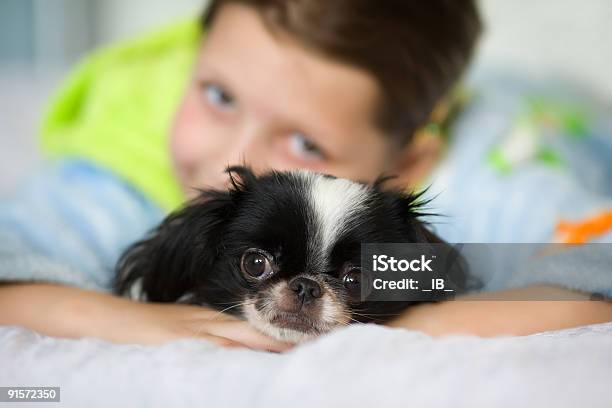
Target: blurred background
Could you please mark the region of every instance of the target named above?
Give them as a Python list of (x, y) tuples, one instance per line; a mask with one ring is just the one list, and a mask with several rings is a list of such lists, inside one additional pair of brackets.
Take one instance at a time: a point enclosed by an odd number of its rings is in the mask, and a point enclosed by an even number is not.
[[(71, 66), (93, 48), (149, 31), (159, 26), (200, 12), (207, 0), (0, 0), (0, 192), (12, 188), (23, 174), (38, 164), (40, 160), (36, 144), (37, 126), (47, 100)], [(535, 80), (556, 77), (579, 83), (587, 92), (612, 102), (612, 0), (480, 0), (480, 6), (486, 25), (486, 32), (472, 70), (495, 69), (517, 72), (526, 78)]]

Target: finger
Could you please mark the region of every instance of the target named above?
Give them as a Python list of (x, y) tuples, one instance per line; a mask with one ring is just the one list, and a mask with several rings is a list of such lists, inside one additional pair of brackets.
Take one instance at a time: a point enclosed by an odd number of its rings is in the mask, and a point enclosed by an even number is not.
[(260, 332), (255, 329), (246, 322), (242, 321), (234, 322), (211, 322), (207, 331), (211, 334), (231, 339), (254, 349), (278, 352), (285, 351), (291, 349), (294, 345), (290, 343), (279, 341)]
[(231, 339), (213, 335), (211, 334), (204, 334), (197, 337), (197, 338), (206, 340), (211, 342), (219, 346), (226, 348), (249, 348), (248, 346), (237, 341)]
[(184, 323), (187, 329), (195, 334), (196, 336), (208, 334), (233, 340), (246, 346), (253, 349), (264, 350), (278, 352), (286, 351), (293, 347), (293, 344), (274, 339), (256, 330), (248, 323), (233, 316), (213, 310), (198, 307), (197, 313), (193, 314), (194, 306), (188, 306), (180, 305), (180, 309), (177, 309), (178, 314), (183, 315), (187, 310), (189, 317)]

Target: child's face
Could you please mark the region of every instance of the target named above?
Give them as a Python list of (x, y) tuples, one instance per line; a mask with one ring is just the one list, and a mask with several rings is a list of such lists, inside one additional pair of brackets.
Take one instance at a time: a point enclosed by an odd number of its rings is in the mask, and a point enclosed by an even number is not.
[(191, 187), (223, 186), (226, 180), (223, 171), (227, 165), (247, 163), (256, 171), (271, 169), (282, 170), (304, 168), (366, 182), (374, 180), (380, 173), (389, 169), (391, 142), (375, 125), (375, 114), (380, 98), (378, 86), (373, 77), (353, 67), (332, 61), (295, 43), (288, 36), (271, 34), (255, 12), (248, 7), (229, 4), (220, 10), (201, 48), (192, 82), (183, 99), (172, 129), (171, 150), (178, 177), (188, 196), (193, 194)]

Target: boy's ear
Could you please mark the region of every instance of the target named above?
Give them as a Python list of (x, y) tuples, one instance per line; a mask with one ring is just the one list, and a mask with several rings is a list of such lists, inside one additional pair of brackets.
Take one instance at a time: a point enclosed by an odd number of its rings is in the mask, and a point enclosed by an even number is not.
[(390, 182), (394, 187), (403, 189), (408, 188), (413, 188), (423, 181), (433, 170), (435, 166), (440, 160), (444, 145), (442, 138), (425, 131), (421, 131), (416, 133), (412, 140), (402, 149), (393, 167), (388, 172), (398, 176)]
[[(206, 272), (212, 270), (218, 255), (217, 251), (223, 232), (224, 225), (233, 212), (234, 202), (229, 192), (212, 190), (202, 192), (201, 196), (194, 200), (186, 207), (168, 216), (151, 234), (148, 238), (134, 244), (123, 254), (117, 265), (114, 286), (116, 293), (140, 298), (145, 297), (147, 301), (170, 302), (178, 300), (201, 281)], [(140, 289), (140, 293), (132, 293)]]

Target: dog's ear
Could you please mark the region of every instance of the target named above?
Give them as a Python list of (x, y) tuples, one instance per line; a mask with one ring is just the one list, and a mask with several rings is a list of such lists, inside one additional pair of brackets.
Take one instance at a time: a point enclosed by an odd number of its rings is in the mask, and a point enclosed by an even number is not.
[(250, 167), (246, 166), (228, 166), (225, 171), (228, 175), (230, 180), (230, 193), (238, 193), (248, 191), (253, 184), (257, 181), (257, 177)]
[(118, 262), (114, 287), (117, 293), (145, 299), (151, 301), (170, 302), (178, 300), (201, 281), (203, 273), (212, 269), (218, 254), (218, 250), (223, 231), (236, 206), (236, 197), (227, 191), (210, 190), (201, 192), (201, 195), (185, 207), (171, 214), (145, 239), (132, 245), (123, 255)]
[(446, 242), (443, 240), (430, 230), (427, 225), (422, 222), (415, 220), (413, 220), (414, 227), (416, 232), (417, 242), (430, 243), (439, 244)]
[[(417, 243), (442, 243), (445, 242), (429, 229), (427, 223), (423, 221), (423, 217), (439, 216), (438, 214), (428, 211), (427, 207), (431, 200), (423, 197), (428, 190), (415, 193), (404, 191), (392, 190), (386, 192), (385, 196), (390, 199), (391, 215), (394, 219), (406, 228), (405, 233), (405, 237), (410, 237), (411, 241)], [(373, 187), (381, 192), (381, 183), (385, 182), (386, 178), (380, 178), (376, 182)]]

